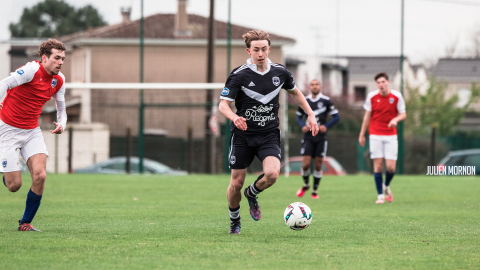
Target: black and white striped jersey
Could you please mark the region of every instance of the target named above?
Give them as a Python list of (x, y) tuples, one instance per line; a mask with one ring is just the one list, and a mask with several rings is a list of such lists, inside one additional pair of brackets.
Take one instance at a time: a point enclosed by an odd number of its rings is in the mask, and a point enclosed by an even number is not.
[[(328, 96), (322, 95), (324, 94), (319, 93), (314, 99), (311, 94), (305, 97), (316, 117), (317, 125), (325, 125), (327, 122), (327, 116), (337, 114), (338, 112), (333, 103)], [(309, 117), (302, 108), (298, 107), (297, 114), (305, 119)], [(309, 137), (313, 137), (310, 131), (304, 134), (305, 138)], [(326, 133), (319, 132), (317, 136), (320, 137), (326, 136)]]
[(278, 114), (279, 106), (279, 93), (282, 88), (292, 92), (295, 89), (295, 85), (292, 74), (282, 65), (273, 63), (268, 59), (268, 68), (263, 72), (257, 71), (257, 66), (252, 63), (251, 59), (248, 59), (246, 64), (234, 69), (229, 76), (219, 99), (224, 99), (230, 101), (235, 101), (235, 105), (237, 109), (236, 115), (243, 117), (247, 120), (247, 131), (240, 131), (232, 122), (231, 129), (232, 133), (264, 133), (278, 128), (279, 124)]

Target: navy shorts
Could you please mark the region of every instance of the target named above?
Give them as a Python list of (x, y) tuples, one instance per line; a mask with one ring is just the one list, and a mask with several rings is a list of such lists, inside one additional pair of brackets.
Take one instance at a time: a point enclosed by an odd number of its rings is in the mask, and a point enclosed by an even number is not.
[(250, 166), (255, 156), (262, 162), (266, 157), (271, 156), (281, 159), (280, 136), (280, 130), (277, 129), (267, 133), (257, 134), (244, 134), (232, 133), (230, 140), (230, 144), (228, 160), (230, 169), (244, 169)]
[(306, 156), (311, 156), (312, 158), (319, 157), (324, 157), (326, 156), (327, 148), (328, 143), (326, 138), (306, 138), (308, 139), (303, 139), (302, 142), (301, 155)]

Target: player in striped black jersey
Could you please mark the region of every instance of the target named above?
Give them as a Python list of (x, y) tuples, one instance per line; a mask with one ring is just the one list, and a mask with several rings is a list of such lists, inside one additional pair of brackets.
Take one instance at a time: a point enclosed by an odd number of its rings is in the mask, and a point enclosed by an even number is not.
[[(229, 76), (221, 95), (219, 110), (227, 118), (232, 121), (231, 129), (232, 133), (230, 145), (229, 162), (231, 170), (231, 178), (227, 193), (231, 223), (230, 234), (240, 234), (240, 210), (241, 192), (246, 176), (246, 169), (251, 163), (256, 155), (263, 164), (263, 173), (257, 180), (244, 190), (244, 195), (249, 203), (251, 216), (255, 220), (261, 219), (261, 213), (256, 196), (261, 192), (275, 183), (280, 171), (280, 136), (278, 115), (279, 105), (279, 95), (281, 88), (286, 89), (296, 102), (307, 113), (313, 137), (318, 133), (315, 116), (302, 94), (295, 85), (292, 75), (283, 65), (273, 63), (267, 58), (270, 51), (270, 42), (267, 32), (261, 31), (251, 31), (243, 36), (247, 47), (247, 51), (251, 57), (245, 64), (233, 70)], [(236, 114), (231, 110), (230, 105), (234, 100), (237, 110)]]
[[(318, 199), (318, 188), (323, 173), (322, 170), (323, 158), (325, 157), (327, 149), (327, 130), (337, 123), (340, 119), (338, 112), (330, 98), (321, 93), (321, 83), (317, 80), (311, 80), (310, 87), (311, 94), (305, 98), (316, 116), (316, 121), (319, 127), (320, 133), (315, 137), (311, 136), (308, 125), (304, 122), (304, 118), (306, 115), (303, 109), (299, 107), (297, 113), (297, 120), (304, 134), (302, 142), (301, 154), (303, 155), (302, 175), (304, 180), (304, 186), (297, 191), (297, 196), (302, 197), (306, 191), (310, 188), (309, 181), (311, 171), (310, 168), (313, 157), (315, 161), (314, 170), (314, 182), (312, 194), (312, 198)], [(327, 117), (330, 114), (333, 118), (327, 123)]]

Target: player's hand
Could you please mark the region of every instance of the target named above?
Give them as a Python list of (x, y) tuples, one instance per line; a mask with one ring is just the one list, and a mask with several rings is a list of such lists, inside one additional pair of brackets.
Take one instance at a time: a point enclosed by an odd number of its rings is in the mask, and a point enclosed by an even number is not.
[(235, 126), (239, 129), (243, 131), (246, 131), (247, 129), (246, 119), (242, 117), (239, 116), (235, 118), (234, 121), (233, 120)]
[(319, 128), (317, 123), (316, 118), (314, 115), (310, 115), (308, 118), (307, 123), (308, 121), (308, 127), (309, 125), (311, 132), (312, 130), (312, 135), (315, 136), (318, 134)]
[(389, 128), (393, 128), (397, 126), (398, 121), (395, 119), (393, 119), (389, 122), (388, 127)]
[(365, 141), (366, 141), (364, 136), (359, 136), (359, 143), (363, 148), (365, 145)]
[(320, 125), (319, 130), (322, 134), (323, 133), (327, 132), (327, 127), (324, 125)]
[(302, 132), (305, 133), (309, 132), (310, 130), (310, 128), (309, 127), (305, 125), (305, 126), (302, 127)]
[(63, 128), (62, 125), (55, 122), (53, 122), (56, 127), (54, 130), (50, 130), (51, 133), (54, 134), (61, 134), (63, 132)]

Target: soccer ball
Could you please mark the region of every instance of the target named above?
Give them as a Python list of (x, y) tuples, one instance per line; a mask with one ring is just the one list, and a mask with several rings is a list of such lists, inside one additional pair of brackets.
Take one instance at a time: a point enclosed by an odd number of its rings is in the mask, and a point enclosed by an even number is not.
[(287, 207), (284, 213), (284, 220), (287, 226), (293, 230), (302, 230), (308, 227), (312, 220), (312, 213), (309, 207), (305, 204), (301, 202), (294, 202)]

